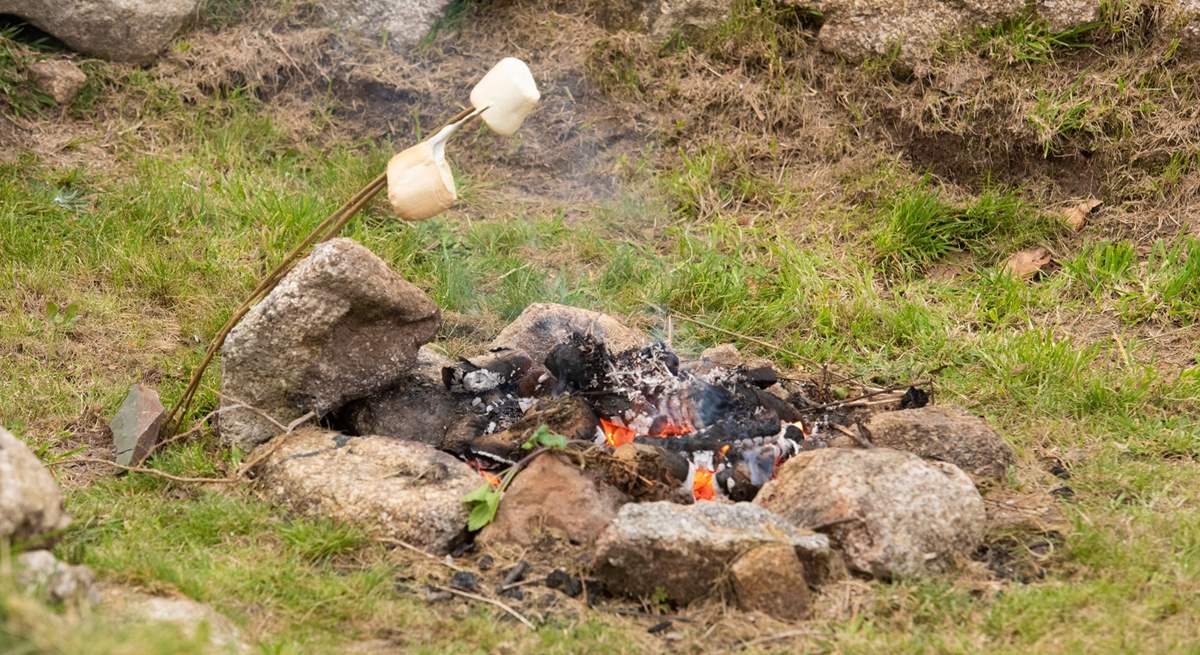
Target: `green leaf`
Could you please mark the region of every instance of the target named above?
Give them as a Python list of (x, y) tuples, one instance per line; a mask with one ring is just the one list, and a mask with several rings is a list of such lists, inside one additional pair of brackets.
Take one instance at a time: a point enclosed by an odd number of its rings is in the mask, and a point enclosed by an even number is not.
[(500, 490), (492, 488), (491, 483), (485, 483), (464, 496), (463, 500), (470, 508), (468, 519), (468, 530), (477, 531), (494, 520), (502, 494)]
[(468, 504), (485, 501), (487, 498), (494, 490), (490, 483), (484, 482), (483, 484), (473, 490), (463, 497), (463, 501)]
[(74, 302), (67, 305), (63, 313), (65, 321), (69, 322), (77, 317), (79, 309), (79, 304)]
[(59, 315), (59, 306), (55, 303), (51, 301), (46, 303), (46, 314), (48, 319), (53, 320)]
[(565, 449), (567, 446), (567, 438), (550, 430), (546, 425), (540, 425), (534, 432), (525, 443), (522, 444), (522, 448), (526, 450), (531, 450), (536, 447), (543, 447), (553, 449)]

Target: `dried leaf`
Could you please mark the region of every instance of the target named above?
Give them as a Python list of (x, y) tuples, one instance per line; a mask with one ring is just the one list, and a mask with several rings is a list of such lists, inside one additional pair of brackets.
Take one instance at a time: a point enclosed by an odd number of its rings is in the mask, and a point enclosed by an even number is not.
[(1010, 257), (1005, 264), (1005, 270), (1014, 276), (1023, 279), (1029, 279), (1052, 263), (1051, 253), (1045, 248), (1040, 246), (1017, 252)]
[(1083, 228), (1089, 215), (1102, 205), (1102, 201), (1093, 197), (1091, 197), (1064, 211), (1064, 222), (1073, 229), (1077, 231)]

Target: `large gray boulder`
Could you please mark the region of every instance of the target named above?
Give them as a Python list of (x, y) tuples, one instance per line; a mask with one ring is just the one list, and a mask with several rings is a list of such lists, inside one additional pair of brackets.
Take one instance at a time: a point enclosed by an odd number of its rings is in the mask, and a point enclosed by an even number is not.
[(79, 52), (114, 61), (144, 63), (153, 59), (161, 52), (187, 19), (195, 13), (200, 0), (0, 0), (0, 14), (11, 14), (23, 18)]
[(451, 4), (450, 0), (327, 0), (320, 5), (336, 24), (370, 38), (385, 39), (389, 46), (398, 49), (405, 49), (417, 44), (446, 12), (446, 8)]
[(785, 545), (796, 554), (794, 567), (802, 567), (802, 571), (780, 571), (781, 575), (801, 575), (810, 584), (819, 584), (836, 575), (840, 565), (827, 536), (797, 528), (776, 514), (748, 503), (727, 504), (707, 501), (687, 506), (662, 501), (625, 504), (597, 542), (592, 572), (611, 591), (638, 597), (648, 597), (661, 590), (670, 600), (685, 603), (710, 595), (719, 596), (729, 592), (729, 568), (740, 557), (763, 546)]
[(969, 477), (952, 464), (925, 460), (915, 455), (886, 448), (860, 449), (830, 448), (805, 452), (789, 460), (755, 498), (754, 503), (779, 514), (796, 525), (830, 535), (834, 546), (842, 551), (850, 568), (880, 578), (909, 577), (948, 570), (968, 555), (982, 542), (986, 521), (984, 502)]
[(893, 0), (815, 0), (808, 4), (822, 14), (824, 22), (818, 34), (818, 40), (822, 48), (855, 62), (871, 56), (886, 56), (898, 47), (898, 62), (913, 68), (930, 59), (943, 37), (953, 34), (965, 34), (979, 28), (993, 25), (1033, 8), (1038, 16), (1047, 22), (1051, 30), (1062, 31), (1096, 20), (1099, 16), (1100, 0), (938, 0), (897, 2)]
[(24, 443), (0, 426), (0, 540), (24, 541), (33, 539), (45, 533), (63, 529), (69, 524), (69, 519), (63, 509), (63, 499), (60, 489), (49, 472)]
[[(322, 243), (293, 269), (268, 296), (255, 306), (230, 333), (222, 349), (222, 407), (245, 402), (285, 424), (311, 411), (321, 417), (351, 401), (384, 390), (398, 381), (413, 366), (419, 348), (434, 337), (440, 319), (436, 305), (426, 294), (391, 270), (384, 261), (353, 240), (341, 238)], [(220, 433), (226, 441), (249, 449), (280, 432), (277, 425), (250, 409), (230, 409), (220, 415)]]
[(456, 538), (465, 532), (468, 513), (462, 498), (483, 483), (483, 478), (466, 464), (447, 454), (421, 443), (379, 436), (352, 437), (317, 429), (303, 429), (285, 436), (263, 465), (261, 479), (268, 496), (301, 512), (359, 525), (376, 536), (397, 539), (437, 553), (446, 553)]
[(1014, 464), (1015, 454), (1006, 441), (981, 418), (970, 414), (959, 408), (942, 406), (929, 406), (921, 408), (876, 413), (865, 424), (874, 445), (910, 452), (926, 458), (952, 463), (976, 478), (996, 480), (1004, 479), (1010, 466)]

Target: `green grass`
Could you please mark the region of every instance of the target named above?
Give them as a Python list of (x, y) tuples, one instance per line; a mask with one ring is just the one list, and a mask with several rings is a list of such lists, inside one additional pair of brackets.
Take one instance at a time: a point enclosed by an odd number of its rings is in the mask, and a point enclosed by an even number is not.
[(1101, 26), (1097, 24), (1085, 24), (1067, 31), (1053, 32), (1044, 20), (1023, 16), (1005, 21), (998, 25), (980, 29), (967, 47), (992, 60), (1008, 65), (1020, 63), (1047, 63), (1053, 60), (1055, 53), (1060, 51), (1088, 47), (1087, 36)]
[(1061, 226), (1026, 203), (1014, 193), (1005, 191), (986, 191), (966, 206), (955, 206), (944, 200), (938, 190), (924, 183), (901, 191), (891, 201), (879, 223), (874, 240), (877, 258), (886, 268), (899, 272), (920, 272), (951, 253), (962, 252), (978, 255), (986, 261), (993, 262), (1000, 256), (1049, 238), (1062, 230)]
[[(1073, 497), (1060, 503), (1075, 527), (1046, 561), (1046, 578), (1029, 584), (944, 578), (875, 585), (857, 617), (813, 620), (805, 648), (839, 652), (1190, 652), (1200, 623), (1192, 601), (1200, 589), (1200, 366), (1144, 337), (1149, 332), (1194, 329), (1200, 316), (1200, 242), (1185, 236), (1163, 237), (1146, 248), (1123, 238), (1095, 240), (1070, 236), (1027, 189), (952, 190), (893, 161), (818, 197), (799, 176), (765, 174), (793, 165), (762, 147), (753, 156), (713, 135), (640, 161), (617, 198), (569, 207), (520, 206), (480, 216), (491, 191), (464, 166), (462, 211), (418, 225), (391, 220), (378, 202), (346, 229), (444, 306), (491, 330), (537, 301), (567, 302), (621, 315), (663, 336), (666, 311), (684, 313), (789, 350), (799, 359), (743, 341), (742, 349), (803, 369), (808, 358), (884, 383), (912, 381), (936, 369), (936, 398), (985, 415), (1017, 449), (1022, 473), (1009, 483), (1016, 491), (1044, 488), (1036, 472), (1044, 455), (1071, 460)], [(83, 435), (116, 409), (129, 384), (151, 374), (166, 400), (179, 395), (186, 372), (236, 302), (295, 242), (385, 164), (393, 144), (296, 142), (270, 120), (252, 93), (233, 93), (189, 104), (146, 72), (106, 69), (87, 106), (115, 104), (144, 118), (162, 150), (130, 147), (103, 168), (69, 167), (28, 154), (0, 170), (0, 361), (0, 417), (50, 461), (89, 444)], [(386, 636), (411, 652), (641, 652), (648, 647), (644, 626), (598, 612), (556, 617), (532, 634), (488, 610), (424, 604), (419, 569), (350, 527), (291, 515), (244, 490), (201, 490), (135, 474), (69, 490), (68, 507), (77, 520), (57, 548), (59, 556), (94, 567), (104, 579), (209, 602), (236, 621), (266, 653), (338, 652), (348, 641)], [(171, 635), (107, 629), (102, 620), (29, 604), (0, 584), (0, 650), (20, 652), (190, 652), (193, 646)], [(219, 475), (232, 455), (207, 437), (160, 453), (151, 464), (180, 474)], [(1019, 281), (1001, 270), (1008, 253), (1035, 244), (1053, 245), (1063, 267), (1036, 282)], [(675, 346), (692, 352), (728, 337), (675, 321)], [(689, 650), (731, 648), (722, 631), (680, 623)], [(1180, 184), (1195, 163), (1186, 153), (1164, 164), (1163, 184)], [(729, 40), (763, 32), (763, 24), (739, 14), (726, 28)], [(963, 271), (951, 281), (924, 274), (953, 255), (964, 257)], [(644, 84), (634, 64), (615, 67), (610, 90)], [(719, 61), (768, 63), (737, 47), (718, 51)], [(194, 412), (214, 407), (212, 374)], [(70, 320), (46, 310), (50, 304), (78, 309)], [(768, 47), (772, 61), (794, 45)]]

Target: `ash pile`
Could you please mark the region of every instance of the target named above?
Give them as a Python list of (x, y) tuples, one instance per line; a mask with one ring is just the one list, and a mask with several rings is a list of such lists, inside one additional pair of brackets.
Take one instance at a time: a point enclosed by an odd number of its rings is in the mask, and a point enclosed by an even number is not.
[[(828, 373), (784, 373), (725, 344), (688, 358), (603, 314), (560, 305), (534, 304), (472, 357), (450, 359), (432, 343), (443, 317), (434, 303), (369, 251), (347, 238), (321, 243), (231, 334), (223, 351), (220, 433), (262, 461), (257, 480), (269, 496), (290, 508), (365, 526), (381, 538), (431, 553), (499, 562), (492, 591), (517, 604), (524, 589), (500, 575), (536, 552), (551, 587), (590, 599), (662, 597), (678, 606), (710, 599), (789, 620), (806, 617), (823, 587), (848, 575), (890, 580), (956, 570), (979, 552), (988, 518), (981, 493), (1004, 479), (1015, 459), (1011, 447), (982, 420), (954, 407), (931, 406), (927, 388), (852, 383), (836, 395)], [(305, 427), (285, 432), (279, 428), (311, 413), (319, 418)]]

